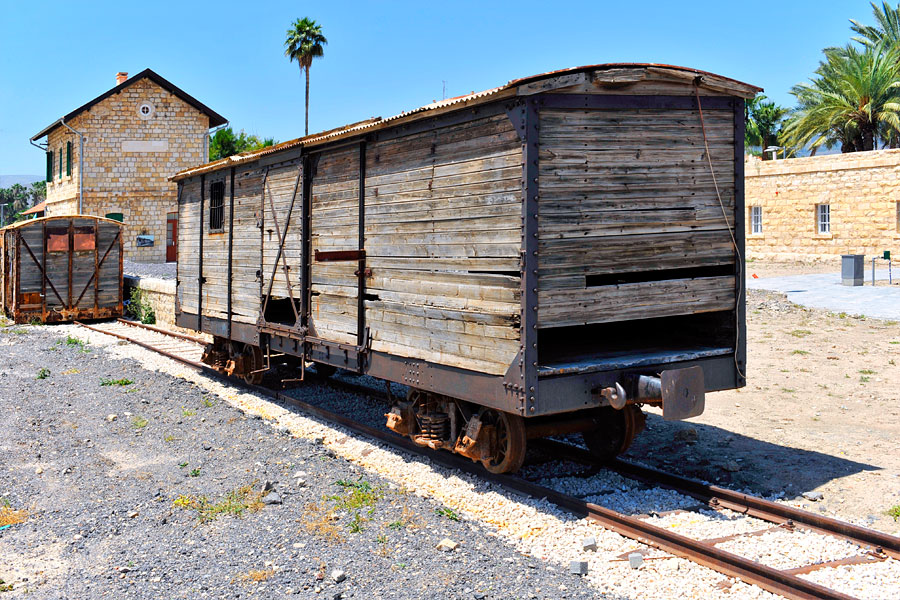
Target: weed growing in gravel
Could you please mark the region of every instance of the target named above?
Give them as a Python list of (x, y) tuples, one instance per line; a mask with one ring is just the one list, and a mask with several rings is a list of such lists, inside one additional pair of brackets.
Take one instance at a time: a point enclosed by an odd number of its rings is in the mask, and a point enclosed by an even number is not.
[(132, 426), (136, 429), (142, 429), (148, 425), (148, 420), (141, 416), (135, 416), (132, 420)]
[(202, 404), (207, 408), (212, 408), (215, 404), (215, 400), (209, 396), (207, 395), (203, 395), (201, 399)]
[(196, 511), (200, 523), (206, 523), (215, 520), (222, 515), (229, 515), (241, 517), (247, 512), (257, 512), (262, 508), (261, 493), (253, 490), (252, 483), (226, 493), (224, 497), (217, 502), (212, 502), (205, 496), (196, 497), (183, 495), (179, 495), (173, 502), (173, 506)]
[(175, 436), (170, 434), (163, 437), (164, 442), (170, 443), (176, 440), (176, 438)]
[(888, 515), (893, 517), (893, 518), (896, 522), (900, 517), (900, 505), (895, 505), (887, 511)]
[(202, 471), (198, 468), (194, 468), (189, 472), (189, 476), (192, 477), (196, 477), (200, 476), (201, 472)]
[(808, 330), (800, 329), (795, 329), (788, 333), (793, 336), (799, 338), (803, 338), (807, 336), (812, 334), (812, 331)]
[(13, 591), (13, 586), (14, 585), (5, 583), (3, 579), (1, 577), (0, 579), (0, 592), (8, 592)]
[(88, 343), (76, 337), (70, 335), (66, 338), (65, 342), (66, 346), (71, 347), (77, 347), (79, 351), (83, 353), (88, 353), (92, 350), (88, 347)]
[(868, 369), (864, 369), (857, 371), (862, 375), (872, 375), (876, 373), (874, 370)]
[(134, 384), (133, 380), (126, 378), (117, 379), (101, 378), (100, 383), (101, 386), (126, 386)]
[(334, 508), (330, 508), (323, 504), (310, 503), (305, 505), (303, 514), (300, 520), (306, 532), (331, 542), (343, 542), (344, 538), (335, 523), (336, 516)]
[(433, 512), (439, 516), (443, 516), (447, 518), (452, 521), (459, 521), (460, 519), (459, 515), (452, 509), (448, 507), (440, 507)]
[(378, 500), (383, 497), (383, 492), (379, 489), (373, 488), (370, 483), (361, 478), (356, 481), (344, 480), (338, 480), (334, 484), (343, 487), (345, 492), (341, 495), (333, 495), (326, 498), (334, 501), (336, 509), (351, 511), (369, 507), (369, 515), (374, 511), (374, 507)]
[(870, 381), (870, 377), (868, 376), (861, 376), (860, 378), (860, 382), (863, 383), (867, 383)]
[(794, 350), (790, 353), (793, 355), (807, 355), (811, 353), (808, 351), (802, 350), (796, 349), (798, 350)]
[(789, 388), (781, 388), (781, 391), (785, 393), (795, 393), (796, 391), (795, 389)]
[(367, 519), (363, 518), (359, 512), (355, 512), (353, 517), (350, 522), (347, 526), (351, 533), (359, 533), (363, 531), (362, 525)]
[(43, 367), (39, 369), (35, 378), (40, 380), (45, 379), (49, 377), (51, 373), (49, 369)]
[(71, 368), (67, 370), (62, 372), (63, 375), (67, 375), (76, 374), (80, 373), (80, 370), (75, 368)]
[(197, 413), (195, 411), (183, 408), (182, 413), (183, 416), (188, 417), (193, 416)]
[(188, 466), (188, 462), (185, 461), (178, 464), (179, 468), (184, 468)]

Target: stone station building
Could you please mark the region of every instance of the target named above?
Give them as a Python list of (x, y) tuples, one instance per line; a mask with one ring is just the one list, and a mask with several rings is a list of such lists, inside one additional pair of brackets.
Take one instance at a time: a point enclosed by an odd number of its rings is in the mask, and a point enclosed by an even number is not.
[(862, 254), (869, 259), (890, 250), (895, 258), (900, 252), (900, 149), (895, 149), (766, 161), (750, 158), (745, 167), (746, 245), (748, 257), (782, 260), (811, 259), (834, 260), (842, 254)]
[[(226, 124), (226, 119), (151, 70), (147, 69), (130, 78), (123, 71), (117, 74), (115, 87), (54, 122), (31, 138), (33, 143), (46, 137), (46, 142), (38, 146), (46, 151), (47, 199), (45, 209), (47, 216), (82, 213), (119, 219), (126, 225), (124, 245), (126, 258), (136, 262), (171, 262), (176, 260), (177, 210), (177, 186), (168, 180), (171, 175), (186, 168), (208, 162), (208, 129)], [(79, 153), (83, 146), (83, 164)]]

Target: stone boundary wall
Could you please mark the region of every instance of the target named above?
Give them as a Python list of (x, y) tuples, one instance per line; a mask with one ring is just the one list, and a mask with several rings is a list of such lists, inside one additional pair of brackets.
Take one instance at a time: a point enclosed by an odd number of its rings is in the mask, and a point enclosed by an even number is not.
[(176, 332), (196, 337), (211, 342), (211, 337), (193, 330), (180, 327), (175, 324), (175, 304), (176, 284), (175, 280), (169, 280), (150, 278), (142, 278), (130, 275), (124, 275), (124, 296), (126, 300), (130, 298), (131, 288), (138, 287), (141, 291), (142, 299), (152, 307), (156, 316), (156, 326)]
[[(752, 158), (745, 164), (746, 251), (749, 258), (767, 258), (779, 260), (802, 260), (831, 259), (842, 254), (881, 255), (884, 250), (891, 250), (893, 254), (900, 254), (900, 215), (898, 205), (900, 198), (900, 150), (873, 151), (769, 161)], [(819, 234), (815, 207), (820, 204), (830, 205), (830, 234)], [(752, 234), (751, 209), (754, 205), (762, 208), (762, 234)]]

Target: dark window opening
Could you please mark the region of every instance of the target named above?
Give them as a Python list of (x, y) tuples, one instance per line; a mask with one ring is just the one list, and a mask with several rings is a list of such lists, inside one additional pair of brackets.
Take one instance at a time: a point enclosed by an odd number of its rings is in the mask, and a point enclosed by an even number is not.
[(210, 199), (209, 226), (210, 232), (221, 232), (224, 227), (224, 205), (225, 185), (224, 181), (210, 183)]
[(670, 280), (677, 279), (690, 279), (704, 277), (721, 277), (735, 274), (735, 268), (733, 264), (707, 266), (675, 269), (669, 269), (650, 271), (643, 271), (627, 273), (616, 273), (593, 275), (586, 275), (586, 287), (593, 287), (634, 283)]
[[(267, 303), (264, 318), (265, 322), (291, 325), (295, 325), (295, 313), (291, 306), (291, 298), (277, 298), (271, 297)], [(297, 315), (300, 313), (300, 304), (299, 300), (294, 300)]]

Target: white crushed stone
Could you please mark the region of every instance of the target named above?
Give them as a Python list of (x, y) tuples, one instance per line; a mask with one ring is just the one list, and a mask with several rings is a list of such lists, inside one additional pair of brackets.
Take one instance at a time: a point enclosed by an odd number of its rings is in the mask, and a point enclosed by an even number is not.
[(699, 510), (649, 517), (644, 521), (662, 528), (668, 529), (685, 536), (700, 540), (705, 540), (748, 533), (772, 527), (770, 523), (729, 510), (720, 511), (703, 509)]
[(800, 577), (854, 597), (870, 600), (896, 600), (900, 595), (900, 561), (890, 559), (875, 563), (825, 568), (802, 575)]
[(731, 552), (778, 569), (791, 569), (813, 564), (864, 554), (860, 547), (847, 541), (835, 537), (808, 531), (775, 530), (758, 536), (745, 536), (717, 544), (717, 548)]
[[(668, 600), (676, 598), (733, 599), (737, 598), (774, 599), (778, 597), (761, 589), (730, 578), (686, 560), (669, 556), (606, 529), (587, 519), (579, 519), (547, 502), (510, 494), (484, 481), (432, 465), (426, 460), (393, 450), (337, 426), (329, 425), (312, 417), (290, 411), (263, 397), (234, 388), (172, 360), (132, 344), (123, 344), (114, 338), (73, 325), (58, 327), (61, 335), (71, 334), (88, 340), (93, 346), (106, 347), (112, 357), (134, 359), (146, 368), (166, 373), (204, 387), (238, 409), (268, 420), (273, 427), (286, 430), (298, 437), (319, 440), (335, 454), (380, 475), (421, 496), (431, 497), (469, 518), (491, 526), (497, 535), (511, 543), (521, 552), (541, 558), (566, 569), (572, 560), (589, 562), (589, 574), (584, 578), (601, 591), (634, 598)], [(560, 485), (598, 486), (605, 480), (608, 484), (619, 483), (618, 491), (596, 497), (606, 507), (614, 499), (620, 507), (631, 506), (632, 513), (659, 512), (697, 503), (663, 489), (648, 489), (643, 497), (634, 499), (635, 485), (614, 474), (606, 474), (593, 482), (576, 478)], [(637, 550), (643, 550), (647, 558), (641, 568), (633, 569), (618, 556)], [(597, 551), (583, 551), (580, 541), (591, 536), (597, 540)], [(751, 539), (750, 547), (760, 543), (761, 537)]]

